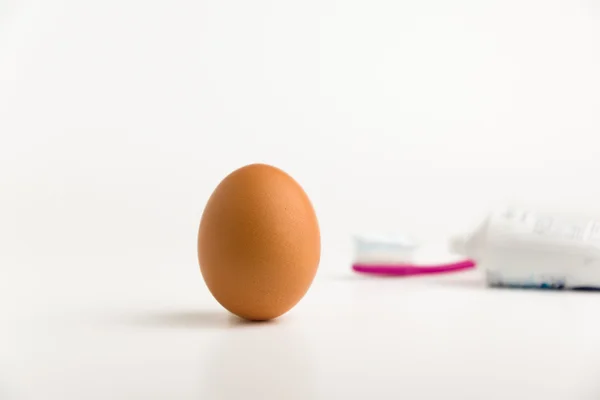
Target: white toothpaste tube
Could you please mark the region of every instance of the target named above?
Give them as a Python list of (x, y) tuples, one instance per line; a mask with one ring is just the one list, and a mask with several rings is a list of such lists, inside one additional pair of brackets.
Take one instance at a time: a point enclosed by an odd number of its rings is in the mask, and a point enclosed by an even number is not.
[(487, 283), (491, 286), (501, 286), (570, 289), (600, 289), (600, 219), (556, 213), (547, 213), (517, 208), (509, 208), (492, 213), (473, 233), (456, 237), (451, 240), (451, 247), (454, 252), (475, 260), (478, 266), (485, 271)]

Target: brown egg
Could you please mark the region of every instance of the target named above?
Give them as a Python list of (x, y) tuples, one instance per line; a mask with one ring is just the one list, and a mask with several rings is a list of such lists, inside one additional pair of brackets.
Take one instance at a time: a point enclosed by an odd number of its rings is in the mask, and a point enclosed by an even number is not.
[(280, 169), (265, 164), (253, 164), (241, 168), (228, 175), (217, 187), (208, 200), (200, 222), (198, 238), (198, 253), (201, 272), (210, 292), (221, 305), (232, 313), (249, 320), (267, 320), (279, 317), (295, 306), (307, 292), (316, 274), (320, 258), (320, 232), (316, 215), (308, 196), (295, 180)]

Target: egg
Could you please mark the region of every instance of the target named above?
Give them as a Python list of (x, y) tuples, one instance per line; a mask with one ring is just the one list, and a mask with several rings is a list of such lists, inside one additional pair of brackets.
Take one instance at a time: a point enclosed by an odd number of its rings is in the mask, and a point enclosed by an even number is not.
[(201, 218), (198, 235), (198, 258), (202, 276), (211, 294), (225, 309), (242, 318), (257, 321), (277, 318), (292, 309), (306, 294), (316, 275), (320, 259), (321, 250), (319, 225), (315, 211), (305, 191), (293, 178), (279, 168), (263, 164), (252, 164), (233, 171), (220, 182), (208, 200)]

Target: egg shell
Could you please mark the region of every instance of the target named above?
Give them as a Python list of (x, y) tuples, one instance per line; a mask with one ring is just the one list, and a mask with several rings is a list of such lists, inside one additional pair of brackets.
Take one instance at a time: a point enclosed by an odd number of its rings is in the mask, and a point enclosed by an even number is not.
[(313, 207), (303, 188), (290, 176), (278, 168), (263, 164), (252, 164), (236, 170), (223, 179), (209, 198), (201, 219), (198, 236), (198, 258), (202, 275), (211, 293), (223, 307), (242, 318), (250, 320), (267, 320), (279, 317), (295, 306), (307, 292), (317, 272), (321, 252), (319, 224)]

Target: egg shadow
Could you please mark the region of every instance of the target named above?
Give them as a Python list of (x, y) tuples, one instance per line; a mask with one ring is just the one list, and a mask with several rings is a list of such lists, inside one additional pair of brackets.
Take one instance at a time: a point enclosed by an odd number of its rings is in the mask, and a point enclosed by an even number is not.
[(142, 328), (177, 329), (181, 330), (186, 329), (194, 330), (201, 329), (224, 329), (241, 328), (259, 325), (267, 325), (276, 324), (277, 320), (267, 321), (247, 321), (225, 311), (211, 310), (157, 310), (134, 313), (122, 316), (119, 320), (123, 324), (135, 327)]
[(289, 325), (283, 324), (255, 329), (226, 331), (221, 335), (216, 336), (210, 352), (202, 355), (199, 382), (204, 398), (215, 400), (227, 400), (248, 398), (266, 400), (306, 400), (318, 398), (316, 367), (310, 348), (302, 334)]

